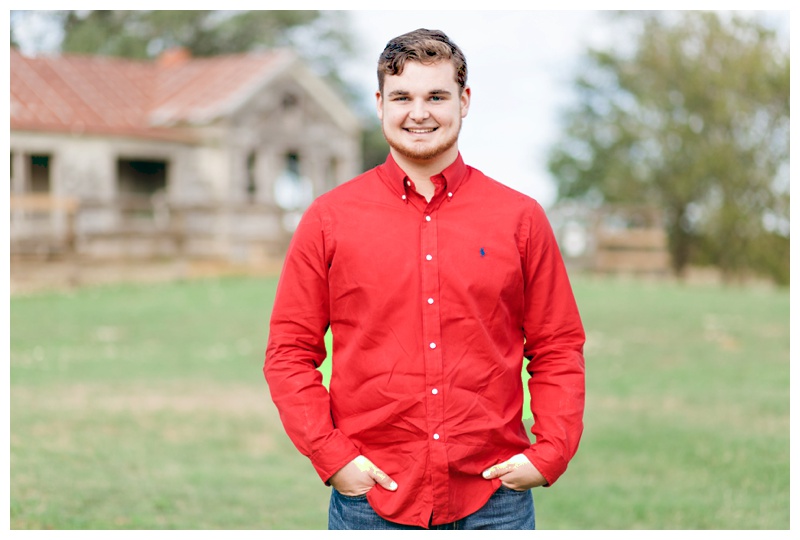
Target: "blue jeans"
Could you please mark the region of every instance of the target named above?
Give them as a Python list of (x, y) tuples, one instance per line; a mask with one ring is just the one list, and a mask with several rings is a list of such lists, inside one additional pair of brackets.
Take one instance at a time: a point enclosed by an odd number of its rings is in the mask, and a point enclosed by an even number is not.
[[(531, 490), (515, 491), (501, 486), (492, 496), (483, 507), (474, 513), (454, 522), (430, 527), (435, 530), (476, 530), (480, 529), (501, 530), (535, 530), (535, 515)], [(424, 529), (422, 527), (399, 524), (388, 521), (377, 515), (371, 507), (365, 495), (353, 497), (345, 496), (332, 489), (329, 511), (329, 530), (405, 530)]]

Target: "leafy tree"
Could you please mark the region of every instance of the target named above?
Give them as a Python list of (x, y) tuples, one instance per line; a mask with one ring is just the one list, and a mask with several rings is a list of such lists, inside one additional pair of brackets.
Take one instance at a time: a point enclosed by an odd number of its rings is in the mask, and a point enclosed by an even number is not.
[(588, 51), (583, 69), (575, 81), (578, 102), (565, 114), (563, 138), (552, 149), (548, 166), (556, 179), (560, 198), (578, 198), (613, 203), (641, 203), (657, 205), (664, 210), (674, 271), (680, 276), (691, 263), (717, 264), (727, 279), (743, 275), (749, 271), (767, 272), (779, 281), (788, 282), (789, 210), (788, 160), (789, 156), (789, 45), (780, 41), (776, 32), (756, 20), (707, 12), (692, 11), (676, 13), (618, 13), (617, 23), (635, 23), (633, 47)]
[[(172, 47), (185, 47), (195, 56), (207, 56), (294, 44), (292, 31), (302, 27), (308, 27), (325, 18), (334, 17), (340, 25), (344, 22), (338, 12), (324, 12), (313, 10), (294, 11), (287, 10), (229, 11), (199, 10), (99, 10), (83, 11), (72, 10), (51, 12), (64, 29), (61, 51), (140, 58), (151, 58)], [(324, 35), (314, 36), (327, 44), (348, 50), (349, 42), (345, 27), (338, 33), (329, 31), (329, 25)]]
[(341, 79), (337, 72), (335, 58), (351, 53), (353, 45), (344, 11), (295, 10), (218, 11), (210, 10), (139, 10), (133, 11), (109, 10), (73, 11), (56, 12), (65, 31), (61, 51), (138, 58), (151, 58), (170, 48), (183, 47), (198, 57), (235, 53), (275, 47), (289, 46), (300, 52), (320, 74), (334, 80), (343, 87)]

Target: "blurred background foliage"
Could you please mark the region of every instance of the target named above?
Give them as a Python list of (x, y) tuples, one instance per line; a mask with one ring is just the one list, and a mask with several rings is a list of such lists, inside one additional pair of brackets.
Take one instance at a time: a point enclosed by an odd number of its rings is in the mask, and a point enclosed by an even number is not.
[(664, 210), (673, 269), (680, 277), (689, 265), (714, 265), (729, 281), (758, 272), (786, 285), (789, 279), (789, 52), (774, 31), (754, 20), (710, 12), (689, 11), (683, 12), (619, 12), (611, 23), (627, 27), (635, 38), (612, 49), (587, 51), (574, 83), (577, 100), (563, 116), (563, 135), (551, 152), (549, 165), (561, 199), (577, 198), (596, 203), (640, 203), (654, 205)]

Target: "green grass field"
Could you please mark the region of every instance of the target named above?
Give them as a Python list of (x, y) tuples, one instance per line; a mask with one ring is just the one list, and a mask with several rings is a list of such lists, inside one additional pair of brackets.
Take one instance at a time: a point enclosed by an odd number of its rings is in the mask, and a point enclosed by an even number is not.
[[(10, 525), (14, 529), (325, 529), (329, 491), (284, 434), (261, 371), (275, 279), (227, 278), (156, 285), (119, 285), (11, 298), (10, 307)], [(575, 292), (587, 331), (587, 424), (581, 447), (566, 474), (553, 487), (534, 490), (538, 526), (543, 529), (789, 529), (789, 294), (787, 290), (701, 286), (575, 277)]]

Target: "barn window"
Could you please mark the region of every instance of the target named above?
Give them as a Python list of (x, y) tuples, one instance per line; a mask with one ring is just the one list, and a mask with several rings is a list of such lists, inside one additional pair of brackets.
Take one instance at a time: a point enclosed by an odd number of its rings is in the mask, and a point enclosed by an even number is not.
[(289, 232), (293, 232), (297, 227), (303, 210), (311, 203), (313, 188), (311, 181), (301, 174), (300, 156), (296, 151), (290, 151), (284, 155), (284, 169), (275, 182), (275, 202), (286, 211), (281, 218), (284, 229)]
[(50, 155), (30, 155), (29, 183), (28, 184), (31, 192), (38, 193), (46, 193), (50, 191)]
[(299, 102), (299, 98), (295, 94), (291, 93), (285, 93), (282, 99), (282, 105), (285, 110), (289, 110), (293, 109), (297, 106)]
[(119, 191), (121, 194), (138, 195), (151, 195), (161, 191), (166, 190), (168, 162), (159, 160), (119, 159), (117, 163), (117, 171)]
[(299, 155), (294, 152), (290, 152), (285, 155), (285, 167), (286, 171), (290, 174), (293, 179), (298, 180), (300, 175)]
[(255, 200), (257, 188), (256, 175), (256, 156), (255, 152), (250, 152), (247, 157), (246, 170), (246, 194), (248, 202), (252, 202)]

